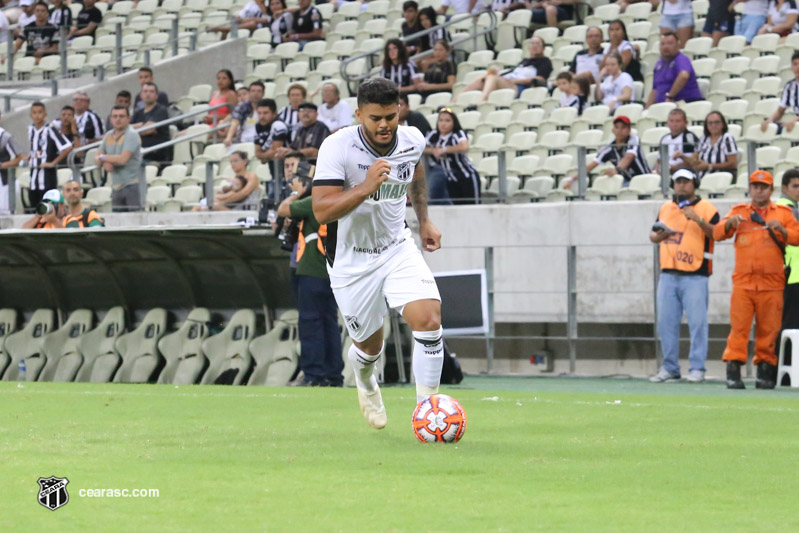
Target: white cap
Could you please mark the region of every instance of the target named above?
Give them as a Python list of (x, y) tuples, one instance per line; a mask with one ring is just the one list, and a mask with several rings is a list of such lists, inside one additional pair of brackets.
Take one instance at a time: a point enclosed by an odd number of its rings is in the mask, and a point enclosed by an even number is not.
[(19, 5), (24, 7), (25, 6), (30, 6), (34, 5), (34, 0), (20, 0)]
[(681, 178), (691, 180), (695, 180), (696, 176), (691, 170), (684, 168), (678, 170), (673, 174), (672, 179), (676, 181), (676, 180)]
[(45, 192), (42, 199), (43, 202), (50, 202), (56, 204), (63, 204), (64, 202), (63, 198), (60, 192), (56, 189), (52, 189)]

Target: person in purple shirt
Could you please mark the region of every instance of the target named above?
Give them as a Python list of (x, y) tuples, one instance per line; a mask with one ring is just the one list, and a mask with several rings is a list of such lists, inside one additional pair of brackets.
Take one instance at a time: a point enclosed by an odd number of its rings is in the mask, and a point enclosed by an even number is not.
[(666, 32), (660, 37), (660, 50), (661, 56), (655, 66), (653, 84), (653, 88), (649, 95), (646, 107), (650, 107), (654, 103), (683, 101), (690, 102), (704, 99), (697, 83), (696, 75), (689, 58), (680, 52), (679, 43), (676, 33)]

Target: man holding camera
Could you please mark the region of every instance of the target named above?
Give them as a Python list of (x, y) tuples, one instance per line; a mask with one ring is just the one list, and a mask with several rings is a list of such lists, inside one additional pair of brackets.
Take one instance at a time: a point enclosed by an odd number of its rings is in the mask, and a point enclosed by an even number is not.
[(736, 205), (713, 229), (714, 240), (720, 241), (735, 236), (736, 263), (732, 277), (733, 285), (730, 308), (730, 320), (731, 330), (722, 359), (727, 362), (727, 389), (744, 389), (740, 368), (747, 360), (749, 334), (753, 317), (756, 317), (755, 363), (757, 367), (756, 388), (771, 389), (775, 387), (777, 374), (775, 346), (781, 323), (783, 306), (783, 292), (785, 285), (784, 259), (785, 245), (799, 246), (799, 224), (789, 207), (772, 203), (773, 177), (768, 171), (758, 170), (750, 175), (749, 184), (750, 203)]
[(695, 195), (700, 181), (690, 169), (680, 169), (673, 174), (672, 185), (675, 195), (673, 200), (665, 203), (661, 208), (655, 225), (650, 233), (651, 242), (658, 244), (661, 270), (657, 293), (658, 315), (658, 327), (663, 355), (663, 365), (657, 374), (649, 379), (653, 382), (667, 382), (680, 380), (679, 351), (680, 325), (684, 311), (690, 332), (689, 373), (687, 381), (697, 383), (704, 381), (708, 342), (708, 321), (707, 317), (709, 293), (708, 278), (712, 274), (713, 228), (719, 220), (718, 211), (712, 203)]
[(36, 205), (36, 214), (22, 225), (22, 229), (50, 229), (63, 228), (63, 222), (66, 212), (63, 196), (57, 189), (52, 189), (45, 192), (40, 203)]
[(343, 383), (342, 371), (344, 367), (340, 332), (338, 322), (338, 308), (329, 282), (323, 239), (327, 234), (327, 226), (319, 224), (313, 213), (312, 206), (311, 190), (314, 167), (302, 161), (297, 167), (294, 178), (290, 183), (292, 193), (278, 206), (278, 216), (287, 217), (299, 222), (296, 277), (299, 318), (298, 326), (301, 346), (300, 368), (304, 374), (303, 386), (324, 386), (341, 387)]

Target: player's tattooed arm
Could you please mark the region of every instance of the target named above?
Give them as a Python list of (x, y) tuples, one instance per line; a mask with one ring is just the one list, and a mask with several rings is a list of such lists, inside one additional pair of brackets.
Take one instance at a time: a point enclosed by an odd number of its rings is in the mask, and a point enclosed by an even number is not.
[(426, 184), (426, 176), (424, 163), (420, 160), (415, 169), (413, 179), (409, 187), (409, 193), (410, 199), (418, 220), (421, 223), (428, 220), (428, 210)]

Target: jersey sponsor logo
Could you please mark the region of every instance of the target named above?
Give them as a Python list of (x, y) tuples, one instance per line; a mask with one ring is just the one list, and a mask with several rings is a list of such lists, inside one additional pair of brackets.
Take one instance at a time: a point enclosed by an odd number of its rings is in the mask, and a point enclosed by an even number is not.
[(412, 169), (412, 164), (409, 162), (401, 162), (397, 167), (397, 179), (400, 181), (408, 181), (411, 179)]
[(393, 200), (405, 197), (407, 192), (408, 184), (399, 184), (383, 183), (377, 191), (368, 197), (368, 199), (376, 202)]
[(371, 167), (369, 165), (359, 164), (357, 164), (358, 168), (361, 170), (367, 170)]
[(406, 153), (411, 152), (415, 149), (414, 147), (410, 147), (398, 152), (397, 156), (398, 155), (401, 155)]
[(395, 240), (381, 247), (377, 248), (369, 248), (353, 247), (353, 251), (357, 253), (362, 253), (374, 255), (378, 255), (384, 252), (395, 245), (404, 242), (405, 238), (399, 240)]

